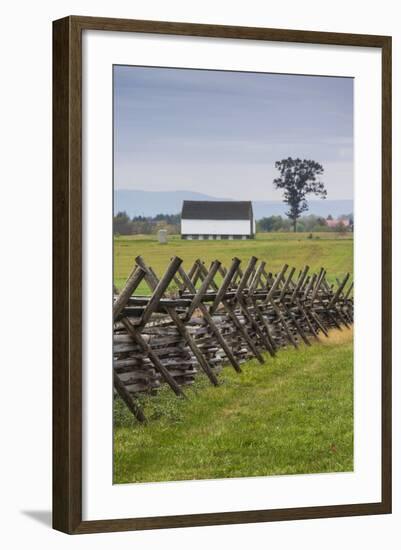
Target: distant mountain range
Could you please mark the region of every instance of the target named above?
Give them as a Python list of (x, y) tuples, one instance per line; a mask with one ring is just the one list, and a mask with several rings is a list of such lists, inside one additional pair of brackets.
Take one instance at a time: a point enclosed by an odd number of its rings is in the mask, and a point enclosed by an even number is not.
[[(205, 201), (228, 200), (232, 200), (225, 198), (218, 198), (200, 193), (189, 191), (180, 191), (158, 192), (138, 190), (129, 190), (119, 189), (114, 191), (114, 214), (125, 211), (130, 217), (142, 215), (152, 217), (158, 214), (176, 214), (181, 212), (182, 204), (183, 200), (201, 200)], [(330, 214), (335, 218), (343, 214), (351, 214), (353, 211), (353, 200), (309, 200), (309, 210), (304, 214), (314, 214), (318, 216), (326, 217)], [(284, 215), (288, 208), (287, 205), (280, 201), (252, 201), (254, 214), (256, 219), (273, 215)]]

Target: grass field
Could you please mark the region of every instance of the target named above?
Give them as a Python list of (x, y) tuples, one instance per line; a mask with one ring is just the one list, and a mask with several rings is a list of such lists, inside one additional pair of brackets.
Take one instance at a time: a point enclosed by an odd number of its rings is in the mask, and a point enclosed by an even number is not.
[(114, 465), (114, 482), (119, 483), (218, 478), (349, 471), (353, 469), (353, 353), (352, 330), (332, 331), (328, 339), (322, 337), (321, 342), (307, 348), (281, 350), (275, 359), (267, 357), (265, 366), (252, 361), (243, 366), (243, 372), (239, 374), (229, 367), (223, 368), (220, 387), (212, 387), (201, 374), (192, 388), (187, 390), (188, 400), (178, 399), (167, 387), (156, 397), (140, 397), (150, 422), (146, 426), (138, 424), (119, 401), (115, 402)]
[[(333, 331), (328, 340), (322, 336), (320, 342), (308, 348), (280, 350), (275, 360), (267, 356), (265, 366), (251, 361), (242, 366), (243, 372), (239, 375), (229, 367), (222, 370), (220, 388), (211, 387), (203, 375), (199, 375), (193, 387), (186, 390), (189, 400), (180, 400), (165, 386), (156, 397), (140, 396), (150, 423), (145, 426), (138, 424), (121, 402), (116, 400), (114, 414), (114, 482), (119, 483), (308, 473), (350, 471), (353, 467), (353, 357), (352, 330)], [(245, 262), (253, 255), (267, 262), (268, 271), (277, 272), (285, 262), (300, 269), (307, 263), (313, 271), (325, 267), (331, 282), (348, 272), (353, 273), (353, 235), (340, 236), (334, 233), (314, 234), (311, 240), (306, 233), (260, 233), (253, 241), (186, 241), (170, 235), (168, 244), (160, 246), (155, 236), (115, 237), (114, 256), (115, 285), (121, 288), (133, 267), (135, 257), (140, 254), (159, 276), (163, 273), (171, 257), (177, 255), (184, 260), (184, 268), (189, 268), (195, 259), (202, 258), (207, 264), (217, 258), (227, 266), (235, 255)], [(149, 291), (143, 283), (138, 291), (146, 295)]]
[[(353, 273), (353, 242), (352, 233), (341, 236), (335, 233), (327, 233), (313, 234), (313, 239), (308, 239), (308, 233), (266, 233), (257, 235), (256, 239), (248, 241), (223, 240), (219, 241), (193, 241), (181, 240), (179, 236), (169, 236), (169, 244), (162, 245), (158, 243), (156, 235), (126, 236), (116, 237), (114, 243), (114, 281), (118, 289), (122, 287), (133, 267), (136, 255), (142, 255), (147, 263), (161, 276), (173, 255), (183, 258), (184, 268), (188, 269), (197, 258), (204, 260), (207, 264), (216, 259), (220, 260), (224, 265), (228, 266), (234, 256), (242, 259), (244, 263), (253, 255), (267, 262), (267, 270), (277, 272), (286, 263), (299, 269), (308, 264), (312, 270), (317, 270), (323, 266), (328, 270), (328, 280), (334, 281), (336, 277), (341, 277), (347, 272)], [(138, 289), (140, 293), (148, 293), (147, 285), (143, 283)]]

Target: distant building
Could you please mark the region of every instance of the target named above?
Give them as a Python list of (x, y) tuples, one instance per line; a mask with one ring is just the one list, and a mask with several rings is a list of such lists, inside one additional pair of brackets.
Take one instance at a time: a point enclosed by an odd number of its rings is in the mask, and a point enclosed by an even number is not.
[(327, 218), (326, 221), (327, 226), (331, 228), (335, 228), (341, 225), (345, 228), (347, 228), (350, 226), (350, 222), (349, 219), (338, 219), (336, 220)]
[(255, 221), (251, 201), (183, 201), (181, 217), (181, 237), (184, 239), (242, 239), (242, 240), (254, 238), (255, 232)]

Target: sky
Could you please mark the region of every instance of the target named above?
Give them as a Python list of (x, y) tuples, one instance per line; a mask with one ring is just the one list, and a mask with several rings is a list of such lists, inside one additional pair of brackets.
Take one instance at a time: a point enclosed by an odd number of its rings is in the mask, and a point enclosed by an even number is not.
[(146, 67), (114, 66), (114, 189), (135, 189), (153, 191), (196, 191), (214, 196), (242, 200), (280, 200), (283, 192), (274, 189), (273, 179), (279, 175), (274, 166), (275, 161), (288, 157), (313, 159), (323, 165), (324, 173), (321, 179), (325, 183), (329, 199), (353, 199), (353, 79), (347, 78)]

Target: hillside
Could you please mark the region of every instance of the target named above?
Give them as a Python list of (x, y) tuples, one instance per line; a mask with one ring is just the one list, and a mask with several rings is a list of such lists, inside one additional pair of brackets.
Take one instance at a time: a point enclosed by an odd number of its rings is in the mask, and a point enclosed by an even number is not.
[[(141, 215), (144, 216), (154, 216), (161, 213), (166, 214), (176, 214), (180, 212), (183, 200), (206, 200), (210, 201), (221, 200), (231, 200), (227, 198), (215, 197), (200, 193), (189, 191), (154, 192), (141, 190), (131, 190), (119, 189), (114, 191), (114, 214), (125, 211), (130, 217)], [(343, 214), (349, 214), (353, 212), (353, 200), (310, 200), (308, 213), (326, 217), (330, 214), (335, 218)], [(282, 201), (253, 201), (254, 214), (256, 219), (273, 215), (285, 215), (287, 207)]]

